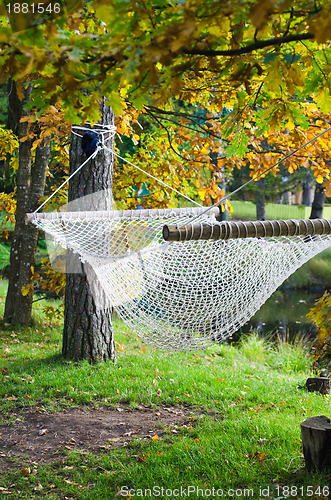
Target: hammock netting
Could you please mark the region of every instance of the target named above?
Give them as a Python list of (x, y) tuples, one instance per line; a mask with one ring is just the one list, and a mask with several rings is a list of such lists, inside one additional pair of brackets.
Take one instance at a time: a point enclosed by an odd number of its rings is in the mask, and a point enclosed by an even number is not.
[(179, 210), (122, 211), (46, 214), (52, 218), (43, 218), (43, 214), (35, 216), (32, 222), (51, 236), (63, 247), (79, 253), (81, 260), (90, 264), (93, 268), (112, 305), (124, 322), (140, 337), (155, 346), (172, 350), (184, 350), (204, 347), (228, 338), (250, 319), (277, 288), (297, 269), (314, 256), (331, 245), (331, 235), (233, 239), (212, 241), (192, 241), (165, 243), (162, 237), (162, 229), (165, 224), (187, 225), (194, 218), (195, 223), (217, 224), (215, 216), (209, 213), (196, 216), (202, 209), (188, 209)]

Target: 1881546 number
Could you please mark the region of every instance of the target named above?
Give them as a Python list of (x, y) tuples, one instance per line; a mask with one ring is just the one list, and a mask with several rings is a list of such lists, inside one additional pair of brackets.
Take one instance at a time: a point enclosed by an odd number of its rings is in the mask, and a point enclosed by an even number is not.
[(292, 497), (303, 496), (310, 497), (314, 496), (329, 497), (329, 486), (299, 486), (301, 487), (293, 486), (280, 486), (275, 486), (277, 496), (288, 497)]
[(10, 3), (6, 4), (7, 12), (10, 14), (27, 14), (32, 13), (32, 14), (36, 13), (41, 14), (46, 13), (51, 14), (53, 13), (58, 15), (61, 11), (61, 7), (59, 3), (21, 3), (15, 2), (17, 3)]

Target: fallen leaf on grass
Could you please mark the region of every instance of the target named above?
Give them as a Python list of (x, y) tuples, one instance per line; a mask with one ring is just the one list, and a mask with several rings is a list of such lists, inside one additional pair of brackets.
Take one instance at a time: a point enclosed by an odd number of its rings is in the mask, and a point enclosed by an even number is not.
[(158, 441), (159, 439), (158, 435), (154, 435), (154, 437), (153, 435), (151, 439), (154, 441)]
[(264, 460), (265, 458), (265, 453), (263, 452), (255, 452), (252, 454), (250, 453), (245, 456), (250, 459), (251, 459), (255, 458), (259, 460)]
[(29, 475), (31, 473), (31, 469), (29, 468), (23, 468), (19, 471), (24, 475)]
[(138, 458), (137, 462), (140, 463), (141, 463), (145, 462), (146, 458), (150, 457), (152, 455), (149, 453), (145, 454), (144, 452), (143, 456)]

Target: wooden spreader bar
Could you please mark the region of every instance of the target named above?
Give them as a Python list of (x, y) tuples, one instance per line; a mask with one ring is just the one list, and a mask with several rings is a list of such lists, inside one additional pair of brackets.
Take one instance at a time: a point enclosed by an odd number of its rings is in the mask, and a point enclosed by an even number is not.
[(242, 238), (274, 237), (283, 236), (314, 235), (331, 234), (331, 219), (308, 219), (306, 220), (282, 220), (260, 221), (225, 221), (211, 224), (205, 223), (194, 223), (183, 226), (177, 225), (165, 225), (163, 229), (163, 237), (165, 241), (215, 240), (224, 240)]
[[(185, 207), (183, 208), (155, 209), (125, 210), (93, 211), (62, 212), (30, 213), (26, 213), (25, 220), (26, 224), (32, 223), (36, 219), (59, 220), (61, 221), (77, 219), (85, 220), (92, 219), (96, 220), (117, 218), (130, 219), (151, 218), (155, 217), (188, 215), (197, 216), (206, 211), (206, 207)], [(219, 207), (213, 207), (208, 212), (208, 214), (219, 216)]]

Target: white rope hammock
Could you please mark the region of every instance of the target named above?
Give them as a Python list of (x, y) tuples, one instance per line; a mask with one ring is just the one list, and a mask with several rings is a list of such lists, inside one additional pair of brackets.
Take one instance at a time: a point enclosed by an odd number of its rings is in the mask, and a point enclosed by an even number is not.
[[(191, 349), (209, 345), (213, 342), (225, 340), (249, 320), (282, 282), (304, 263), (327, 247), (331, 246), (330, 235), (254, 238), (199, 241), (164, 242), (162, 235), (164, 224), (186, 226), (204, 209), (193, 208), (189, 209), (152, 210), (63, 213), (34, 215), (32, 222), (52, 236), (62, 246), (79, 252), (81, 259), (91, 265), (114, 307), (120, 316), (138, 336), (159, 347), (170, 349)], [(218, 226), (214, 213), (210, 215), (200, 215), (198, 221), (210, 227)]]
[[(78, 253), (82, 261), (90, 264), (118, 314), (137, 335), (158, 347), (174, 350), (182, 350), (200, 348), (227, 339), (251, 318), (276, 289), (297, 269), (314, 256), (331, 245), (331, 224), (330, 220), (322, 224), (322, 229), (310, 229), (314, 223), (290, 221), (275, 221), (271, 223), (218, 223), (215, 218), (219, 212), (217, 206), (207, 211), (205, 207), (143, 210), (65, 212), (40, 214), (36, 212), (27, 215), (27, 222), (31, 222), (54, 238), (55, 242)], [(273, 226), (273, 231), (266, 230), (267, 226)], [(168, 238), (169, 242), (164, 241), (163, 232)]]

